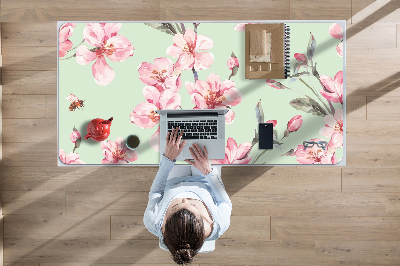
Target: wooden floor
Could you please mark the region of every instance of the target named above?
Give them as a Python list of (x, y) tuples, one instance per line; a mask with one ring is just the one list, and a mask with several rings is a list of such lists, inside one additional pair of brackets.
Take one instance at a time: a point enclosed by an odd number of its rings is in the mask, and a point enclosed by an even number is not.
[(1, 53), (3, 57), (2, 80), (3, 130), (2, 191), (4, 230), (4, 265), (32, 266), (77, 265), (173, 265), (168, 253), (158, 248), (158, 239), (146, 230), (142, 221), (150, 186), (157, 171), (157, 167), (97, 167), (57, 168), (56, 105), (57, 20), (163, 20), (236, 20), (347, 19), (347, 167), (282, 167), (222, 168), (222, 178), (233, 205), (230, 229), (216, 242), (216, 251), (198, 255), (195, 265), (400, 265), (400, 0), (317, 0), (313, 1), (291, 0), (218, 0), (214, 1), (198, 0), (88, 0), (84, 1), (38, 0), (1, 0)]

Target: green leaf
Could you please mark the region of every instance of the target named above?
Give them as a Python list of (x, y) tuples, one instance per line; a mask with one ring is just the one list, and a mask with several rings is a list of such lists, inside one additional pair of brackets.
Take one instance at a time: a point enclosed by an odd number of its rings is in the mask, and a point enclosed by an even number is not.
[(257, 123), (263, 123), (264, 121), (264, 115), (263, 110), (261, 104), (261, 99), (260, 99), (255, 108), (256, 116)]
[(314, 37), (311, 33), (310, 31), (310, 38), (307, 49), (307, 54), (308, 60), (312, 62), (313, 57), (316, 47), (316, 41)]
[(236, 66), (235, 65), (232, 69), (232, 76), (235, 76), (236, 75), (238, 71), (238, 67)]
[(311, 98), (297, 98), (291, 101), (290, 100), (290, 105), (294, 108), (298, 110), (305, 111), (303, 112), (309, 113), (323, 117), (325, 117), (327, 114), (320, 104)]
[(232, 51), (231, 57), (237, 58), (233, 52)]
[(149, 26), (166, 33), (171, 35), (175, 35), (177, 33), (172, 31), (175, 31), (174, 26), (173, 28), (172, 24), (168, 23), (162, 24), (164, 23), (144, 23), (144, 24)]

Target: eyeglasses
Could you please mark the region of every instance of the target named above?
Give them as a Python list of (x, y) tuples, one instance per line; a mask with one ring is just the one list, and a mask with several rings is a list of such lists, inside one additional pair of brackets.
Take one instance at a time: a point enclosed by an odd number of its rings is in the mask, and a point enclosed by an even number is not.
[(325, 141), (314, 142), (312, 141), (303, 141), (304, 150), (308, 149), (306, 148), (310, 148), (312, 147), (316, 144), (319, 148), (321, 148), (325, 150), (326, 147), (328, 143)]

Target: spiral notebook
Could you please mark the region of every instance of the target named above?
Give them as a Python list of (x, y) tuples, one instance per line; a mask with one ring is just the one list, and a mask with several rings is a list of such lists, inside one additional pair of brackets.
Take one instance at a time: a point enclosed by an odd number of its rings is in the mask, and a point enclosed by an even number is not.
[(290, 30), (289, 26), (283, 23), (277, 24), (245, 24), (245, 79), (286, 79), (289, 75), (290, 65), (289, 61), (290, 53)]

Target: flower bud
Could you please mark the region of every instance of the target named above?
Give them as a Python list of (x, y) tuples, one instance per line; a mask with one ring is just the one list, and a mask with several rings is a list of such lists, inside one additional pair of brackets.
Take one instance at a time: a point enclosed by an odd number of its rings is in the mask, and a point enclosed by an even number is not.
[(294, 132), (298, 130), (301, 127), (303, 120), (301, 115), (297, 115), (293, 117), (288, 123), (287, 130), (288, 128), (289, 132)]
[(235, 57), (230, 57), (227, 62), (228, 67), (231, 71), (235, 65), (236, 66), (239, 68), (239, 62), (237, 58)]

